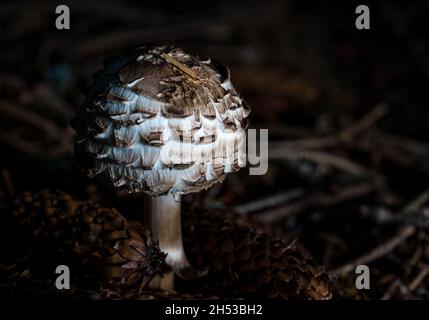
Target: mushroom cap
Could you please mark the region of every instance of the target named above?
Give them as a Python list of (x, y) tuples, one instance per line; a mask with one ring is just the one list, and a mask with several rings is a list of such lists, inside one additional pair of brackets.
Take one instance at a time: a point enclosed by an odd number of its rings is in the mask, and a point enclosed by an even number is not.
[(250, 111), (230, 82), (229, 70), (223, 64), (191, 55), (176, 47), (140, 47), (125, 55), (112, 59), (104, 64), (104, 68), (94, 76), (94, 80), (86, 100), (72, 123), (77, 132), (75, 151), (76, 159), (89, 176), (98, 176), (115, 187), (130, 192), (144, 192), (153, 196), (171, 193), (177, 195), (197, 192), (223, 180), (228, 172), (233, 172), (246, 165), (245, 146), (247, 119)]

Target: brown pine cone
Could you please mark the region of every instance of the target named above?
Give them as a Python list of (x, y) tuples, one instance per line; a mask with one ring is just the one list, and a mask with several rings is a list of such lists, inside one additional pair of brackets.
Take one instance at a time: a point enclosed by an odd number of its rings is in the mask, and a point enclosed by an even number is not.
[(257, 298), (282, 299), (330, 299), (332, 295), (330, 276), (311, 258), (297, 248), (288, 246), (279, 240), (274, 240), (269, 236), (241, 223), (237, 223), (236, 219), (219, 211), (200, 210), (184, 217), (185, 248), (189, 249), (189, 257), (194, 259), (193, 264), (198, 268), (209, 267), (207, 279), (210, 285), (239, 296)]
[(34, 194), (28, 192), (23, 194), (16, 200), (14, 214), (18, 223), (27, 227), (39, 243), (45, 247), (49, 247), (54, 251), (68, 257), (73, 257), (76, 263), (90, 266), (102, 274), (106, 284), (117, 284), (129, 286), (140, 284), (145, 285), (157, 274), (161, 274), (165, 266), (165, 255), (161, 253), (157, 244), (153, 242), (149, 231), (141, 225), (135, 222), (130, 223), (115, 209), (104, 208), (86, 201), (78, 201), (68, 194), (61, 192), (44, 191)]

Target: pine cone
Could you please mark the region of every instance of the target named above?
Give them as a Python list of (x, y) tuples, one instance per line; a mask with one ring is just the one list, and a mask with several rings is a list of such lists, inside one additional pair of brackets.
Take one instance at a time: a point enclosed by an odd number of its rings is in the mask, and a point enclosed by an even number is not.
[(164, 255), (153, 241), (148, 230), (136, 222), (129, 223), (121, 214), (114, 209), (104, 208), (86, 201), (78, 201), (68, 194), (61, 192), (54, 192), (45, 191), (35, 194), (26, 192), (16, 200), (14, 214), (18, 223), (27, 227), (39, 243), (64, 256), (75, 258), (77, 263), (93, 267), (101, 272), (106, 283), (119, 284), (129, 286), (148, 283), (157, 274), (161, 274), (165, 266)]
[(276, 299), (330, 299), (332, 295), (330, 276), (309, 257), (297, 248), (290, 247), (278, 240), (273, 240), (267, 235), (234, 220), (230, 214), (226, 215), (219, 211), (202, 211), (184, 217), (185, 248), (189, 249), (189, 257), (194, 258), (194, 265), (199, 268), (210, 267), (207, 280), (210, 285), (237, 295), (249, 297)]

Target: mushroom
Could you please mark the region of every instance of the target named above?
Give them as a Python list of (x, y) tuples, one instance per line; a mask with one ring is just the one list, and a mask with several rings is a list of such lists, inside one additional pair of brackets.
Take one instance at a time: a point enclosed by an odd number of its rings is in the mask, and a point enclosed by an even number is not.
[(133, 193), (143, 192), (151, 197), (150, 209), (145, 212), (147, 222), (153, 236), (158, 239), (161, 250), (167, 254), (166, 263), (174, 270), (153, 281), (150, 286), (167, 290), (173, 289), (173, 271), (180, 277), (186, 279), (200, 276), (203, 272), (192, 268), (184, 252), (181, 229), (181, 195), (200, 191), (224, 180), (227, 173), (236, 171), (246, 165), (246, 134), (247, 120), (250, 110), (233, 87), (227, 67), (208, 58), (203, 59), (172, 46), (140, 47), (127, 54), (106, 62), (103, 70), (96, 74), (89, 95), (72, 123), (77, 132), (75, 149), (76, 159), (89, 176), (98, 176), (117, 189)]

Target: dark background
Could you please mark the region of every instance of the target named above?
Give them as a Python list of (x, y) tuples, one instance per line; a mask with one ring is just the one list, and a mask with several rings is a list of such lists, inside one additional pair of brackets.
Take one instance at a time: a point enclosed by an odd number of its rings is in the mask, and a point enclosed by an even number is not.
[[(429, 247), (427, 243), (428, 208), (422, 203), (404, 218), (402, 209), (428, 189), (429, 159), (429, 111), (427, 97), (429, 66), (427, 31), (429, 4), (421, 1), (253, 1), (188, 1), (1, 1), (0, 9), (0, 196), (12, 197), (25, 190), (36, 191), (46, 188), (65, 190), (77, 196), (120, 208), (125, 216), (134, 217), (140, 212), (139, 196), (126, 198), (83, 176), (72, 161), (74, 132), (69, 126), (69, 121), (83, 101), (93, 73), (99, 69), (104, 59), (140, 45), (175, 44), (191, 52), (221, 60), (231, 68), (232, 81), (252, 109), (251, 127), (270, 129), (270, 167), (265, 176), (249, 176), (247, 168), (229, 177), (225, 183), (197, 196), (187, 197), (206, 206), (247, 212), (245, 216), (272, 234), (288, 241), (294, 239), (329, 270), (336, 270), (400, 235), (405, 224), (416, 228), (412, 235), (400, 241), (395, 248), (367, 261), (373, 271), (372, 289), (367, 295), (371, 298), (428, 298)], [(355, 29), (355, 9), (358, 4), (368, 4), (371, 14), (371, 30)], [(71, 12), (71, 30), (55, 29), (55, 6), (67, 4)], [(241, 205), (279, 194), (281, 201), (273, 206), (251, 210)], [(352, 277), (339, 277), (337, 286), (345, 291), (353, 285)]]

